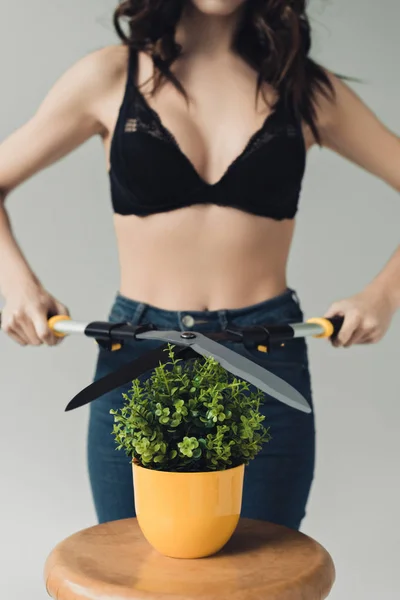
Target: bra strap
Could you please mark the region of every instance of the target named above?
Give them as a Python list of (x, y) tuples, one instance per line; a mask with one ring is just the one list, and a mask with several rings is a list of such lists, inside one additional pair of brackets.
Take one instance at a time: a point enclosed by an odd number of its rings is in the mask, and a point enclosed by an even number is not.
[(130, 46), (128, 48), (128, 61), (127, 86), (135, 88), (136, 86), (136, 78), (138, 66), (138, 51)]
[(121, 111), (121, 122), (123, 121), (125, 128), (125, 121), (128, 117), (132, 116), (136, 109), (137, 95), (137, 87), (136, 87), (138, 60), (138, 50), (128, 45), (128, 55), (127, 68), (126, 81)]

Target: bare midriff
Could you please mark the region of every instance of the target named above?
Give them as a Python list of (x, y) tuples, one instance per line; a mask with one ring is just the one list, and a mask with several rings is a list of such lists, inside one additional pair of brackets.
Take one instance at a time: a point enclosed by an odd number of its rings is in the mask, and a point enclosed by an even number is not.
[(240, 308), (258, 303), (281, 294), (287, 287), (286, 268), (294, 227), (294, 220), (275, 221), (271, 219), (249, 214), (237, 209), (209, 204), (192, 206), (144, 217), (114, 215), (118, 246), (121, 276), (119, 292), (128, 298), (168, 310), (212, 310)]

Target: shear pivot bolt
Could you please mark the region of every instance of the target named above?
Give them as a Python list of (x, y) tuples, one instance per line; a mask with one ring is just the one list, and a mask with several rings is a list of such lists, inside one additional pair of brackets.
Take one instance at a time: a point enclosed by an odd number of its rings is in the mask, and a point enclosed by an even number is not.
[(187, 339), (192, 339), (196, 337), (196, 335), (194, 333), (190, 332), (183, 332), (181, 335), (182, 338)]

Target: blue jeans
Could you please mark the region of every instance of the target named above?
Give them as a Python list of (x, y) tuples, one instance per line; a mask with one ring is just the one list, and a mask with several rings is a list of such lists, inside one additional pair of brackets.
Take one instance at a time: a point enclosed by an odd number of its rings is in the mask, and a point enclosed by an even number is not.
[[(314, 472), (315, 434), (313, 413), (306, 414), (268, 397), (261, 409), (266, 416), (265, 426), (269, 426), (272, 440), (265, 444), (260, 454), (246, 467), (243, 496), (242, 517), (264, 520), (298, 529), (304, 516)], [(129, 390), (129, 384), (103, 396), (91, 404), (88, 435), (88, 462), (91, 487), (99, 523), (135, 516), (132, 473), (130, 461), (123, 450), (118, 451), (112, 434), (113, 420), (110, 409), (119, 409), (125, 404), (121, 394)], [(182, 320), (186, 314), (204, 322), (194, 327), (198, 331), (219, 331), (229, 326), (246, 326), (260, 324), (300, 322), (304, 319), (295, 291), (289, 289), (282, 294), (261, 303), (243, 308), (213, 311), (191, 311), (185, 312), (164, 310), (117, 295), (109, 317), (111, 322), (128, 321), (134, 324), (149, 322), (165, 329), (188, 330)], [(284, 379), (300, 391), (312, 406), (311, 389), (306, 342), (302, 339), (295, 339), (267, 354), (254, 350), (248, 350), (238, 342), (223, 342), (226, 346), (258, 363)], [(119, 352), (108, 352), (100, 348), (95, 379), (101, 378), (142, 354), (163, 344), (156, 340), (127, 343)]]

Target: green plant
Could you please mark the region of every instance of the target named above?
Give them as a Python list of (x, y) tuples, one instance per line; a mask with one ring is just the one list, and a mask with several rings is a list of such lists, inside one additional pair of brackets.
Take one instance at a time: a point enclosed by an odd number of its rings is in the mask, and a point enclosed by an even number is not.
[(142, 383), (137, 378), (128, 393), (123, 395), (126, 404), (120, 411), (110, 410), (114, 417), (113, 432), (118, 450), (125, 449), (126, 453), (143, 467), (164, 471), (205, 471), (222, 470), (247, 463), (259, 453), (263, 443), (270, 440), (269, 430), (262, 424), (265, 418), (258, 410), (265, 397), (261, 390), (251, 391), (248, 383), (231, 375), (212, 357), (183, 361), (175, 357), (173, 347), (170, 343), (167, 349), (170, 361), (157, 367), (151, 376)]

